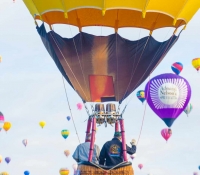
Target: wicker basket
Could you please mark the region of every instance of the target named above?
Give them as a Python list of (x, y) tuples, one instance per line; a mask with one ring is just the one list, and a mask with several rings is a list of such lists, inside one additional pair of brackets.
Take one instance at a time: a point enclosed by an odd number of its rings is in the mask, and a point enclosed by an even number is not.
[(131, 165), (126, 166), (111, 170), (103, 170), (99, 168), (93, 166), (85, 165), (79, 165), (78, 168), (79, 174), (82, 175), (134, 175), (134, 173), (133, 169)]

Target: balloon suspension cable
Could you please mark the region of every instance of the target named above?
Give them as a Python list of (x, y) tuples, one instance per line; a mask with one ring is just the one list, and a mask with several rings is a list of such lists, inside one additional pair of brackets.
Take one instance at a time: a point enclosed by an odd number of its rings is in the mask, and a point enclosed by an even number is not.
[(65, 57), (58, 44), (58, 43), (51, 32), (50, 31), (50, 35), (52, 38), (59, 51), (63, 58), (66, 64), (74, 77), (74, 79), (75, 79), (77, 83), (84, 95), (87, 100), (87, 97), (85, 93), (85, 92), (80, 84), (80, 83), (77, 78), (74, 72), (67, 61)]
[[(146, 114), (146, 110), (147, 102), (145, 103), (145, 107), (143, 116), (142, 123), (138, 139), (137, 143), (138, 145), (138, 141), (139, 142), (143, 127), (145, 115)], [(171, 42), (172, 39), (174, 35), (174, 33), (171, 37), (169, 42), (168, 45), (167, 45), (165, 50), (161, 56), (162, 58), (164, 56), (166, 51), (168, 47)], [(133, 97), (133, 94), (132, 96), (125, 106), (122, 113), (124, 113), (127, 106), (129, 104)], [(156, 52), (152, 60), (153, 62), (157, 54), (161, 48), (161, 47), (163, 43), (162, 43)], [(150, 76), (152, 72), (149, 74), (149, 79), (150, 81)], [(169, 32), (169, 30), (165, 37), (166, 38)], [(148, 69), (148, 67), (145, 71), (145, 74), (146, 72)], [(155, 67), (160, 63), (158, 62)], [(182, 32), (181, 30), (180, 34)], [(136, 86), (138, 85), (137, 83)], [(149, 90), (149, 87), (148, 88)]]
[(131, 78), (128, 85), (123, 97), (122, 100), (126, 98), (126, 95), (131, 84), (133, 78), (136, 70), (137, 70), (137, 67), (140, 61), (145, 50), (149, 40), (150, 36), (151, 35), (149, 35), (143, 48), (142, 52), (136, 65), (136, 67), (132, 73)]
[[(148, 70), (151, 64), (155, 59), (161, 48), (163, 44), (163, 42), (159, 47), (154, 56), (152, 59), (151, 63), (150, 63), (148, 68), (145, 70), (143, 75), (135, 86), (136, 87), (137, 87), (143, 77)], [(165, 50), (161, 56), (162, 58), (165, 54), (166, 50), (171, 42), (172, 39), (174, 35), (172, 35), (169, 41), (168, 45), (167, 45)], [(127, 102), (125, 106), (127, 106), (133, 98), (134, 96), (134, 94), (132, 94), (131, 97)], [(164, 41), (169, 33), (170, 30), (170, 28), (164, 38)], [(160, 62), (160, 61), (154, 66), (156, 67)], [(150, 75), (153, 71), (149, 74)], [(182, 32), (181, 30), (180, 34)]]
[[(139, 135), (138, 137), (137, 144), (138, 145), (141, 135), (144, 123), (144, 121), (146, 114), (147, 101), (146, 101), (143, 115), (142, 122)], [(149, 76), (148, 90), (149, 92), (150, 82), (150, 77), (151, 73)], [(148, 99), (148, 94), (147, 97)]]
[(90, 116), (89, 110), (86, 104), (86, 102), (82, 103), (84, 104), (86, 112), (87, 112), (88, 116)]
[[(89, 91), (89, 87), (88, 87), (84, 73), (83, 67), (81, 63), (80, 57), (78, 51), (74, 37), (73, 38), (72, 30), (70, 25), (68, 25), (70, 30), (71, 36), (72, 37), (74, 46), (76, 53), (79, 63), (81, 71), (84, 81), (86, 87)], [(81, 44), (81, 53), (82, 51), (82, 41), (81, 36), (80, 34)], [(85, 93), (86, 101), (88, 98), (86, 94)], [(81, 32), (80, 33), (81, 35)], [(82, 55), (83, 57), (83, 54)]]
[[(145, 104), (144, 114), (143, 115), (142, 123), (139, 135), (137, 143), (138, 146), (138, 142), (139, 142), (143, 127), (145, 114), (146, 114), (146, 110), (147, 102)], [(161, 56), (161, 59), (166, 53), (164, 52), (166, 52), (168, 47), (171, 42), (172, 38), (173, 38), (174, 34), (173, 34), (170, 39), (168, 45), (167, 45), (165, 50)], [(149, 92), (150, 81), (150, 77), (151, 73), (150, 72), (149, 77), (148, 90)], [(160, 63), (158, 62), (155, 67)], [(145, 97), (148, 98), (148, 97), (149, 96)], [(160, 48), (159, 46), (159, 48), (158, 51)]]
[[(126, 90), (123, 97), (121, 101), (123, 101), (123, 100), (125, 97), (129, 87), (130, 87), (132, 79), (133, 79), (135, 71), (136, 71), (141, 58), (145, 49), (147, 44), (150, 37), (150, 34), (149, 37), (148, 36), (147, 40), (144, 46), (141, 54), (138, 61), (137, 62), (135, 67), (135, 62), (137, 55), (138, 48), (140, 35), (141, 34), (141, 30), (140, 28), (138, 39), (136, 48), (136, 52), (134, 56), (134, 60), (132, 66), (131, 77)], [(121, 104), (120, 102), (119, 107)]]
[(79, 137), (75, 123), (72, 113), (72, 112), (69, 101), (66, 89), (66, 86), (65, 85), (63, 76), (62, 75), (62, 79), (64, 87), (65, 92), (68, 105), (70, 112), (71, 117), (73, 122), (74, 128), (76, 132), (76, 134), (78, 138), (79, 143), (81, 143)]

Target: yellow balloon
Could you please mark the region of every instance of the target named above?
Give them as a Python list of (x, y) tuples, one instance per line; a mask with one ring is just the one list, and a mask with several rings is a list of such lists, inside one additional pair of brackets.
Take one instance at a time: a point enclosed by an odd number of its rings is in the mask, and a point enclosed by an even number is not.
[(2, 156), (0, 154), (0, 164), (2, 161)]
[(11, 128), (12, 124), (9, 122), (4, 122), (3, 128), (6, 132), (7, 131)]
[(0, 55), (0, 64), (2, 61), (2, 57)]
[(5, 172), (1, 172), (0, 175), (9, 175), (9, 173)]
[(194, 68), (198, 71), (199, 71), (200, 67), (200, 58), (196, 58), (192, 60), (192, 64)]
[(60, 171), (60, 175), (69, 175), (70, 171), (66, 168), (61, 168), (63, 169), (60, 169), (59, 173)]
[(40, 123), (39, 121), (39, 125), (43, 128), (46, 124), (46, 122), (45, 121), (41, 121)]

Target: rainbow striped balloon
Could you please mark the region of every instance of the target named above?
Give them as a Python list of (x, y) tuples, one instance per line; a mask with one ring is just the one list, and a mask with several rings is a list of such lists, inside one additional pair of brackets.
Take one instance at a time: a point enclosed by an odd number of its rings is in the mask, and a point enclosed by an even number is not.
[(171, 68), (174, 73), (178, 75), (179, 75), (183, 68), (183, 64), (179, 62), (176, 62), (172, 64)]
[(67, 130), (63, 130), (62, 129), (61, 134), (65, 140), (66, 138), (67, 140), (68, 135), (69, 137), (70, 132)]

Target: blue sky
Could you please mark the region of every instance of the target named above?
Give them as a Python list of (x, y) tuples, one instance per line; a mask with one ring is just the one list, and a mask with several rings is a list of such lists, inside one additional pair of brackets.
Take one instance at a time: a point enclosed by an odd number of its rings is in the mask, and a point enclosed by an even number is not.
[[(0, 165), (0, 172), (6, 171), (13, 175), (21, 175), (25, 170), (29, 170), (32, 175), (54, 175), (59, 174), (59, 168), (68, 167), (72, 171), (72, 166), (75, 162), (72, 157), (66, 158), (63, 152), (68, 148), (72, 154), (79, 141), (78, 140), (72, 122), (68, 122), (66, 118), (70, 113), (67, 103), (62, 82), (62, 77), (56, 66), (45, 49), (37, 32), (32, 18), (22, 1), (18, 0), (14, 3), (10, 0), (0, 0), (0, 54), (4, 60), (0, 64), (0, 111), (5, 115), (5, 120), (12, 123), (12, 127), (7, 134), (3, 131), (0, 132), (0, 154), (4, 157), (11, 157), (11, 162), (7, 165), (4, 160)], [(161, 136), (159, 131), (166, 127), (163, 121), (158, 118), (151, 110), (147, 105), (147, 107), (142, 134), (139, 142), (136, 159), (133, 162), (133, 167), (135, 171), (135, 175), (189, 175), (198, 170), (200, 163), (200, 121), (199, 112), (200, 96), (199, 92), (200, 86), (200, 74), (192, 67), (191, 62), (192, 58), (200, 57), (200, 10), (194, 17), (188, 25), (185, 31), (183, 31), (179, 40), (151, 76), (155, 76), (159, 74), (171, 72), (171, 64), (177, 61), (183, 62), (184, 68), (180, 76), (185, 77), (189, 82), (192, 88), (192, 95), (191, 102), (194, 108), (188, 118), (183, 112), (172, 126), (173, 134), (167, 144)], [(131, 94), (130, 99), (131, 99), (124, 116), (125, 120), (126, 134), (128, 143), (132, 138), (138, 139), (145, 105), (142, 105), (135, 95), (137, 90), (144, 89), (147, 82), (146, 80), (136, 91)], [(84, 110), (80, 111), (76, 110), (76, 104), (81, 101), (77, 94), (66, 84), (70, 103), (80, 139), (83, 143), (85, 134), (87, 114)], [(98, 128), (96, 143), (101, 147), (106, 141), (112, 139), (114, 128), (110, 126), (106, 127), (102, 126)], [(140, 38), (148, 34), (145, 30), (121, 29), (119, 32), (122, 36), (133, 40)], [(73, 27), (59, 25), (55, 25), (54, 30), (63, 36), (68, 37), (74, 36), (78, 30)], [(166, 40), (174, 30), (171, 29), (162, 29), (154, 32), (153, 36), (160, 41)], [(101, 34), (101, 28), (87, 28), (82, 31), (99, 35)], [(67, 140), (63, 139), (60, 133), (62, 129), (66, 129), (70, 130), (70, 135)], [(41, 129), (38, 124), (40, 120), (45, 120), (47, 124), (45, 128)], [(102, 29), (102, 34), (106, 35), (114, 31), (111, 29)], [(28, 139), (28, 144), (26, 149), (22, 143), (22, 139)], [(136, 166), (141, 162), (145, 167), (141, 170)]]

